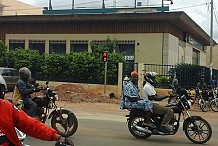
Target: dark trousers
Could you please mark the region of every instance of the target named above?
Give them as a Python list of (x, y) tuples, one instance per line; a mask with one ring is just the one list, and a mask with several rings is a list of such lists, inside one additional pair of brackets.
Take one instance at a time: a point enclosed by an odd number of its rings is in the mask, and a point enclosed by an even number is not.
[[(28, 99), (28, 104), (29, 102), (28, 107), (28, 109), (27, 114), (32, 117), (35, 116), (37, 109), (37, 104), (33, 101), (30, 99)], [(25, 105), (24, 104), (24, 106), (25, 106)]]

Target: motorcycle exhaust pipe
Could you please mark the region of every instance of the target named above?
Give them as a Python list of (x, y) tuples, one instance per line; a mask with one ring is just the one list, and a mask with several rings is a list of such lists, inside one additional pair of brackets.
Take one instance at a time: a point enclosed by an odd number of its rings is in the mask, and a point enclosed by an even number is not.
[(149, 127), (144, 128), (139, 126), (132, 126), (133, 131), (134, 130), (138, 130), (138, 131), (150, 134), (153, 133), (147, 128)]

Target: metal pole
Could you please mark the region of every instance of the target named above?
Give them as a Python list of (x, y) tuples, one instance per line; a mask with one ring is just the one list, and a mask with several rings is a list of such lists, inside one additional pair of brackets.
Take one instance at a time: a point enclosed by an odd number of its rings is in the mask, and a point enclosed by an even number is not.
[(106, 90), (107, 78), (107, 62), (105, 62), (105, 71), (104, 84), (104, 94), (106, 94)]
[(75, 5), (74, 1), (75, 0), (72, 0), (72, 9), (74, 9), (74, 3)]
[(106, 1), (102, 0), (102, 9), (105, 9), (105, 2)]
[(52, 4), (51, 0), (49, 0), (49, 10), (52, 10), (52, 5), (51, 2)]
[(114, 0), (113, 4), (113, 8), (116, 8), (116, 0)]
[(210, 76), (212, 80), (212, 75), (213, 61), (213, 0), (211, 0), (211, 19), (210, 34), (210, 64), (211, 76)]
[(136, 6), (137, 0), (135, 0), (134, 8), (136, 8)]

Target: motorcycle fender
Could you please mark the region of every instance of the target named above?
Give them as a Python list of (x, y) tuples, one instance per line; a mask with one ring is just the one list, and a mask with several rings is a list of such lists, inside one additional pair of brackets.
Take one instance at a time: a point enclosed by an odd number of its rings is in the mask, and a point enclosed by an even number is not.
[(183, 132), (185, 129), (185, 127), (187, 124), (189, 122), (196, 119), (201, 118), (200, 116), (190, 116), (192, 117), (188, 117), (188, 118), (184, 120), (183, 125)]
[[(58, 114), (57, 113), (55, 110), (51, 112), (48, 118), (49, 119)], [(59, 111), (59, 110), (58, 109), (58, 111)]]

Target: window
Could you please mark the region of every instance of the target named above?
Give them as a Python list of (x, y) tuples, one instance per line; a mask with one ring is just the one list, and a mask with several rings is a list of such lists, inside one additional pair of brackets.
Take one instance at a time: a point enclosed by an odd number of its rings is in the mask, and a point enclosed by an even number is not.
[(193, 50), (192, 60), (192, 64), (200, 65), (199, 64), (199, 58), (200, 52), (194, 49)]
[(51, 53), (60, 54), (66, 54), (66, 40), (50, 40), (49, 43), (49, 51), (50, 55)]
[(71, 44), (70, 52), (87, 52), (88, 50), (88, 40), (73, 40), (72, 39)]
[(29, 48), (31, 49), (38, 50), (40, 54), (46, 53), (45, 52), (45, 40), (30, 40), (29, 43)]
[(9, 42), (9, 49), (12, 50), (16, 49), (17, 48), (25, 48), (25, 40), (24, 40), (10, 39)]
[(135, 41), (131, 40), (129, 41), (128, 39), (127, 41), (125, 40), (123, 41), (118, 41), (118, 45), (116, 49), (115, 50), (116, 53), (121, 53), (125, 52), (126, 54), (125, 59), (128, 60), (134, 60), (135, 52)]

